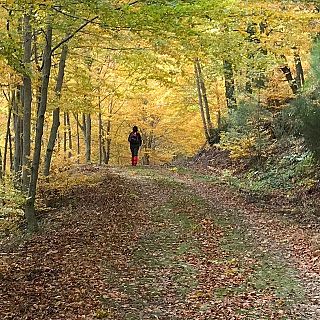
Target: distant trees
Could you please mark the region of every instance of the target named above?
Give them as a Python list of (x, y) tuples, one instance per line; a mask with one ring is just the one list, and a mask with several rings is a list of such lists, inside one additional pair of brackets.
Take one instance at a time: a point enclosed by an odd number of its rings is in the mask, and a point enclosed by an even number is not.
[[(133, 123), (140, 127), (145, 139), (144, 152), (145, 163), (150, 163), (155, 154), (165, 162), (174, 154), (191, 153), (200, 145), (204, 136), (209, 145), (219, 142), (224, 118), (250, 96), (256, 98), (262, 105), (274, 91), (269, 83), (278, 84), (286, 80), (294, 96), (301, 91), (306, 76), (302, 66), (304, 57), (299, 50), (308, 51), (308, 38), (311, 31), (302, 29), (300, 19), (312, 21), (312, 13), (297, 15), (294, 5), (279, 3), (279, 7), (264, 5), (268, 19), (262, 30), (256, 29), (260, 20), (265, 22), (265, 17), (254, 3), (239, 2), (239, 6), (219, 1), (203, 0), (192, 2), (179, 1), (143, 2), (134, 1), (124, 6), (113, 0), (108, 5), (87, 0), (76, 3), (68, 0), (44, 2), (35, 0), (23, 5), (20, 1), (11, 1), (0, 8), (0, 13), (4, 23), (0, 28), (0, 66), (4, 71), (0, 74), (4, 97), (0, 133), (0, 178), (3, 179), (9, 171), (17, 189), (22, 189), (26, 197), (25, 214), (30, 231), (38, 228), (35, 213), (35, 201), (39, 175), (49, 176), (53, 162), (92, 162), (107, 163), (111, 160), (120, 164), (127, 151), (126, 135)], [(263, 86), (258, 86), (258, 75), (262, 74), (265, 80)], [(247, 30), (251, 18), (254, 29)], [(196, 104), (200, 109), (200, 115), (195, 108)], [(146, 96), (150, 102), (144, 105)], [(283, 72), (281, 80), (276, 78)]]

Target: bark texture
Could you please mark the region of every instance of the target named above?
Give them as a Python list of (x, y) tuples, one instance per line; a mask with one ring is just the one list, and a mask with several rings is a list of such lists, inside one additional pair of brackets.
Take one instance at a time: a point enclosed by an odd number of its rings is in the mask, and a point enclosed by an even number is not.
[[(44, 175), (48, 177), (50, 170), (51, 162), (57, 136), (57, 134), (60, 124), (60, 109), (58, 106), (53, 112), (53, 119), (49, 139), (46, 152), (44, 164)], [(67, 45), (63, 45), (59, 65), (59, 69), (55, 89), (55, 93), (59, 101), (61, 94), (65, 70), (66, 61), (68, 49)]]

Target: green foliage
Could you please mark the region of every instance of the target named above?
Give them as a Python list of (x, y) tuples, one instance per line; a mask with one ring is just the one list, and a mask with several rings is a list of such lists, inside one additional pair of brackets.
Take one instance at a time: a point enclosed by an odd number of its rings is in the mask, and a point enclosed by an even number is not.
[(319, 35), (313, 45), (313, 47), (311, 51), (311, 66), (312, 74), (318, 85), (319, 85), (320, 81), (320, 68), (319, 64), (320, 54), (320, 40)]
[(231, 111), (227, 123), (228, 127), (226, 132), (222, 133), (221, 138), (221, 147), (226, 150), (229, 150), (232, 158), (253, 157), (260, 159), (264, 156), (266, 156), (267, 148), (270, 143), (270, 135), (268, 127), (272, 115), (260, 105), (255, 103), (250, 103), (242, 102), (237, 109)]
[(314, 184), (314, 160), (309, 151), (302, 154), (294, 154), (286, 155), (279, 159), (275, 158), (268, 161), (267, 162), (262, 170), (258, 170), (252, 169), (246, 174), (245, 178), (252, 182), (252, 184), (257, 191), (264, 190), (289, 190), (298, 186), (309, 187)]
[(320, 83), (320, 69), (319, 65), (320, 53), (320, 41), (316, 41), (311, 52), (311, 60), (312, 76), (310, 80), (309, 86), (303, 96), (296, 100), (294, 104), (296, 108), (297, 120), (297, 124), (299, 129), (305, 140), (307, 146), (311, 150), (318, 161), (320, 160), (320, 110), (319, 101), (320, 97), (319, 93)]
[(275, 134), (279, 137), (292, 135), (296, 137), (302, 136), (308, 149), (314, 154), (315, 157), (319, 162), (320, 158), (320, 110), (319, 101), (320, 97), (319, 93), (320, 83), (320, 70), (318, 62), (320, 58), (320, 43), (318, 40), (314, 45), (311, 55), (311, 68), (312, 66), (311, 76), (306, 86), (306, 88), (302, 94), (293, 101), (290, 106), (282, 111), (274, 124)]
[(294, 139), (301, 136), (301, 122), (297, 114), (297, 108), (293, 106), (289, 106), (274, 115), (272, 123), (272, 131), (275, 138), (279, 140), (290, 137)]
[(12, 184), (8, 183), (5, 185), (0, 185), (0, 200), (1, 198), (0, 205), (0, 237), (9, 235), (17, 232), (19, 224), (23, 217), (23, 212), (22, 208), (25, 200), (23, 194), (15, 189)]
[(222, 182), (251, 194), (262, 195), (279, 191), (287, 191), (294, 190), (298, 187), (309, 188), (316, 183), (316, 168), (314, 159), (311, 153), (307, 151), (294, 153), (291, 149), (285, 153), (281, 153), (276, 156), (270, 157), (261, 167), (261, 165), (253, 167), (239, 176), (233, 175), (229, 170), (225, 170), (220, 178)]
[(303, 108), (299, 111), (301, 122), (301, 132), (308, 147), (313, 153), (317, 160), (320, 161), (320, 138), (319, 140), (320, 134), (320, 107), (312, 102), (309, 105), (305, 104)]

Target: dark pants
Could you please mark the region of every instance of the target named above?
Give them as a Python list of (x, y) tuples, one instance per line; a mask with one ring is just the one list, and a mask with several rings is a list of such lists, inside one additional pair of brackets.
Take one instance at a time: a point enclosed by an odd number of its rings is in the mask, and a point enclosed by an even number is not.
[(137, 156), (138, 156), (139, 147), (141, 146), (137, 145), (130, 144), (130, 148), (132, 156), (132, 157)]

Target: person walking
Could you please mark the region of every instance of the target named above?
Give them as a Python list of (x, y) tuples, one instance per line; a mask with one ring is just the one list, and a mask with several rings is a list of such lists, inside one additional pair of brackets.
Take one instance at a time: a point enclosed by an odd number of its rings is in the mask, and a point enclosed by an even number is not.
[(139, 149), (142, 144), (142, 139), (140, 133), (138, 132), (138, 128), (137, 126), (133, 126), (132, 131), (129, 135), (128, 138), (128, 142), (130, 143), (130, 147), (132, 158), (132, 166), (136, 166), (138, 162), (138, 155)]

